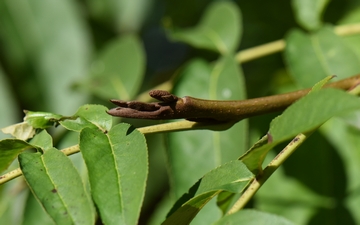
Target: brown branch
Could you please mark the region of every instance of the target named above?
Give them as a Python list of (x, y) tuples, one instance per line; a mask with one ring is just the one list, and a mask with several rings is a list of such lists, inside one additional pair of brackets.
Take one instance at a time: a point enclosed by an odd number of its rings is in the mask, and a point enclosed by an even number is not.
[[(119, 106), (108, 111), (110, 115), (114, 116), (130, 118), (163, 120), (166, 119), (184, 119), (201, 122), (215, 122), (238, 121), (242, 119), (271, 112), (279, 111), (283, 110), (300, 98), (307, 94), (312, 89), (306, 89), (298, 91), (283, 94), (245, 100), (233, 101), (205, 100), (186, 96), (182, 98), (176, 96), (166, 91), (156, 90), (150, 91), (149, 95), (162, 102), (147, 103), (136, 101), (131, 101), (111, 100), (111, 102)], [(360, 83), (360, 74), (359, 75), (325, 85), (326, 88), (334, 88), (348, 90)]]

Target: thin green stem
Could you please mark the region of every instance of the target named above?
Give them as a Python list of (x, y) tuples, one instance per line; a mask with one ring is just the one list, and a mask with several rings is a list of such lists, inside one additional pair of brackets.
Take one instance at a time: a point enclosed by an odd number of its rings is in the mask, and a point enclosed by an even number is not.
[(232, 207), (226, 214), (232, 214), (236, 212), (245, 207), (245, 206), (265, 182), (276, 170), (305, 140), (310, 136), (312, 132), (305, 134), (299, 134), (272, 160), (263, 171), (263, 173), (255, 178), (246, 190), (235, 203)]

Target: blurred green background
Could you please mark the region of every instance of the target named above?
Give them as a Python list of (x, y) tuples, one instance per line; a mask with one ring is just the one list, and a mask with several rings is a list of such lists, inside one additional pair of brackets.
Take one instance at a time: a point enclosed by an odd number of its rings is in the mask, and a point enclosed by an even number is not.
[[(206, 8), (214, 1), (202, 0), (193, 1), (157, 0), (68, 0), (56, 1), (28, 0), (2, 0), (0, 7), (0, 128), (23, 121), (23, 109), (35, 111), (48, 111), (71, 116), (82, 104), (95, 103), (113, 107), (108, 101), (111, 97), (126, 100), (141, 98), (143, 92), (172, 79), (191, 59), (200, 58), (210, 63), (218, 59), (218, 53), (210, 50), (196, 48), (184, 43), (171, 41), (166, 31), (196, 26)], [(348, 162), (342, 161), (331, 144), (319, 132), (311, 138), (318, 141), (307, 142), (285, 165), (286, 172), (277, 174), (274, 182), (264, 187), (270, 190), (282, 192), (294, 188), (284, 199), (278, 197), (271, 199), (267, 192), (259, 193), (260, 202), (255, 200), (248, 206), (255, 206), (263, 210), (280, 214), (282, 210), (298, 200), (305, 205), (298, 204), (283, 215), (290, 219), (299, 223), (322, 224), (339, 224), (333, 219), (336, 215), (349, 224), (353, 224), (357, 221), (343, 205), (332, 207), (334, 203), (330, 198), (335, 196), (344, 202), (346, 177), (343, 167)], [(282, 0), (266, 1), (239, 1), (232, 1), (240, 8), (242, 16), (242, 38), (237, 51), (284, 38), (290, 29), (299, 26), (296, 22), (291, 1)], [(241, 64), (246, 84), (247, 97), (252, 98), (281, 92), (293, 84), (287, 70), (281, 52)], [(162, 136), (147, 135), (150, 152), (150, 172), (147, 192), (140, 223), (147, 223), (155, 211), (162, 211), (158, 204), (169, 191), (169, 184)], [(335, 25), (349, 18), (354, 22), (360, 22), (360, 0), (330, 0), (322, 16), (324, 22)], [(315, 177), (310, 178), (305, 175), (311, 173), (317, 165), (302, 173), (296, 171), (311, 153), (311, 149), (333, 149), (330, 153), (319, 153), (319, 159), (315, 157), (309, 164), (320, 162), (327, 164)], [(260, 135), (266, 133), (270, 121), (276, 114), (250, 119), (250, 134)], [(76, 137), (68, 136), (61, 130), (52, 130), (58, 148), (70, 145)], [(339, 168), (337, 175), (318, 185), (313, 179), (328, 175), (327, 167)], [(154, 123), (147, 121), (124, 120), (136, 126), (142, 126)], [(280, 190), (273, 183), (281, 183), (281, 176), (291, 176)], [(294, 193), (305, 194), (305, 199), (293, 199)], [(314, 205), (309, 205), (307, 198), (314, 200)], [(360, 202), (350, 202), (358, 209)], [(4, 216), (4, 203), (0, 215)], [(171, 89), (171, 83), (164, 88)], [(2, 138), (8, 136), (0, 134)]]

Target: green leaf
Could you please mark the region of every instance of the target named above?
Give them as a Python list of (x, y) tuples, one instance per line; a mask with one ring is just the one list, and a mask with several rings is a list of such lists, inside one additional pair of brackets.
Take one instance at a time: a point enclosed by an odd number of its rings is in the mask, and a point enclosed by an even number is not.
[(111, 99), (116, 98), (124, 100), (128, 100), (134, 98), (138, 91), (142, 82), (145, 68), (145, 55), (142, 44), (137, 36), (131, 35), (123, 35), (123, 36), (109, 43), (101, 52), (94, 63), (91, 75), (92, 77), (90, 81), (87, 85), (91, 92), (104, 99)]
[(345, 78), (360, 73), (360, 61), (356, 54), (345, 43), (341, 38), (334, 34), (331, 28), (327, 26), (312, 34), (307, 34), (297, 29), (291, 31), (286, 38), (285, 59), (289, 68), (290, 73), (295, 81), (302, 87), (309, 87), (327, 76), (336, 75), (340, 78)]
[[(271, 123), (269, 133), (272, 137), (274, 141), (282, 141), (290, 138), (300, 133), (309, 131), (324, 123), (333, 116), (339, 116), (342, 114), (353, 111), (360, 108), (360, 99), (341, 90), (335, 89), (323, 89), (305, 96), (290, 107), (280, 116), (274, 119)], [(301, 117), (299, 117), (299, 112), (301, 112)]]
[(24, 176), (31, 190), (42, 205), (55, 222), (57, 224), (94, 224), (95, 214), (91, 201), (85, 190), (84, 186), (78, 173), (69, 159), (60, 151), (54, 148), (48, 150), (42, 155), (39, 153), (24, 153), (19, 156), (19, 163)]
[(23, 151), (27, 149), (33, 148), (33, 146), (22, 140), (16, 139), (2, 139), (4, 140), (0, 140), (0, 172), (1, 172), (8, 168), (8, 167), (15, 158)]
[(270, 143), (256, 147), (250, 150), (241, 157), (241, 159), (248, 167), (252, 171), (256, 173), (260, 170), (264, 159), (268, 151), (276, 145), (297, 135), (297, 134), (309, 131), (321, 125), (333, 116), (337, 116), (360, 109), (360, 99), (341, 90), (335, 89), (323, 89), (318, 91), (310, 93), (296, 102), (285, 110), (282, 115), (276, 118), (271, 122), (268, 134), (272, 140)]
[[(173, 185), (173, 192), (178, 199), (181, 196), (198, 180), (207, 172), (216, 167), (224, 163), (238, 158), (247, 148), (247, 143), (246, 139), (247, 133), (247, 119), (236, 124), (229, 130), (220, 132), (206, 131), (199, 131), (177, 132), (168, 134), (168, 154), (170, 166), (171, 181)], [(179, 81), (175, 86), (174, 93), (179, 96), (190, 96), (207, 99), (232, 100), (245, 98), (245, 92), (244, 83), (240, 69), (237, 63), (230, 57), (224, 57), (216, 63), (212, 69), (206, 62), (199, 60), (195, 60), (186, 66)]]
[(334, 75), (332, 76), (328, 76), (317, 83), (312, 87), (311, 92), (316, 91), (322, 89), (325, 84), (329, 82), (329, 81), (335, 77)]
[(110, 129), (112, 125), (112, 117), (105, 112), (108, 110), (105, 106), (99, 105), (92, 105), (88, 104), (80, 107), (77, 111), (72, 117), (77, 119), (69, 119), (61, 121), (60, 124), (66, 128), (66, 129), (74, 131), (79, 132), (86, 127), (93, 128), (98, 128), (104, 131), (109, 130), (111, 130)]
[(293, 225), (294, 223), (282, 217), (272, 214), (258, 211), (250, 209), (244, 209), (242, 210), (237, 212), (233, 214), (225, 216), (215, 223), (213, 224), (216, 225), (234, 225), (238, 224), (247, 225), (260, 225), (258, 224), (265, 225)]
[(63, 120), (63, 116), (61, 115), (48, 112), (37, 112), (24, 110), (25, 114), (24, 121), (28, 123), (33, 127), (36, 128), (43, 129), (57, 125), (62, 118)]
[(43, 149), (43, 151), (45, 151), (52, 148), (53, 146), (52, 138), (46, 130), (44, 130), (39, 133), (40, 134), (35, 135), (35, 136), (30, 142), (31, 145), (36, 146), (39, 148)]
[(254, 176), (241, 161), (235, 160), (218, 167), (208, 173), (191, 188), (189, 192), (179, 199), (163, 224), (189, 224), (196, 215), (204, 206), (208, 202), (222, 191), (225, 191), (233, 193), (241, 193), (248, 185), (253, 180)]
[(293, 9), (295, 13), (295, 17), (298, 23), (299, 24), (306, 29), (311, 30), (319, 29), (322, 24), (321, 17), (324, 10), (329, 1), (330, 0), (292, 0), (292, 3)]
[(199, 48), (203, 48), (219, 52), (220, 54), (234, 53), (240, 43), (240, 39), (242, 28), (241, 14), (239, 9), (236, 4), (229, 1), (223, 1), (221, 2), (215, 2), (208, 7), (198, 25), (194, 28), (182, 29), (176, 29), (169, 31), (170, 37), (174, 40), (184, 42)]
[(145, 138), (140, 132), (126, 124), (119, 124), (115, 126), (106, 134), (97, 129), (85, 128), (80, 132), (80, 149), (83, 155), (89, 174), (92, 196), (99, 210), (102, 221), (106, 224), (137, 224), (144, 195), (147, 175), (148, 171), (147, 152), (147, 148)]

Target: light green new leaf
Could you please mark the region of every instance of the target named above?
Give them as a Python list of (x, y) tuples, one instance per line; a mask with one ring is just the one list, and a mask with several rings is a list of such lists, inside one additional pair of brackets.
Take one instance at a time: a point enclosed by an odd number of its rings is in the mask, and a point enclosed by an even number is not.
[(300, 25), (306, 29), (310, 30), (314, 30), (319, 28), (322, 24), (321, 18), (323, 10), (324, 10), (329, 1), (330, 0), (292, 0), (292, 6), (295, 13), (295, 17), (297, 21)]
[(146, 181), (148, 170), (148, 161), (146, 141), (142, 134), (128, 124), (119, 124), (115, 126), (106, 134), (97, 129), (85, 128), (80, 132), (80, 148), (88, 170), (92, 196), (99, 210), (102, 221), (106, 224), (137, 224), (144, 195)]
[(92, 78), (88, 84), (90, 91), (102, 98), (107, 99), (105, 100), (116, 98), (124, 100), (130, 100), (135, 96), (140, 87), (143, 78), (145, 67), (145, 55), (143, 47), (138, 37), (134, 35), (125, 35), (109, 43), (101, 52), (94, 63), (91, 74)]
[(33, 146), (22, 140), (16, 139), (2, 139), (4, 140), (0, 140), (0, 172), (4, 171), (18, 155), (19, 154), (23, 151), (27, 149), (33, 148)]
[(331, 27), (327, 26), (322, 28), (311, 35), (297, 29), (291, 31), (286, 37), (285, 60), (289, 68), (290, 73), (295, 81), (302, 87), (310, 87), (315, 83), (327, 76), (336, 75), (340, 78), (345, 78), (360, 73), (360, 61), (354, 51), (345, 44), (344, 40), (336, 35), (333, 31)]
[(241, 161), (235, 160), (218, 167), (208, 173), (190, 189), (190, 191), (181, 198), (176, 203), (163, 224), (189, 224), (196, 215), (205, 205), (208, 202), (222, 191), (225, 191), (233, 193), (241, 193), (248, 185), (253, 180), (254, 176)]
[(43, 129), (57, 125), (62, 118), (63, 120), (63, 116), (61, 115), (48, 112), (37, 112), (25, 110), (25, 114), (24, 121), (31, 125), (32, 127), (36, 128)]
[(276, 118), (271, 122), (268, 134), (272, 140), (270, 143), (256, 147), (250, 150), (241, 157), (241, 159), (248, 167), (252, 171), (256, 173), (260, 170), (263, 161), (268, 151), (278, 144), (295, 136), (300, 133), (308, 132), (322, 124), (332, 117), (337, 116), (360, 109), (360, 99), (341, 90), (335, 89), (324, 89), (310, 93), (302, 98), (286, 109), (282, 115)]
[(70, 159), (61, 152), (54, 148), (45, 151), (43, 155), (39, 153), (24, 153), (19, 156), (19, 161), (22, 172), (30, 188), (36, 197), (55, 222), (57, 224), (94, 224), (95, 220), (95, 212), (91, 201), (85, 190), (85, 188), (77, 171), (71, 162)]
[(239, 9), (236, 4), (229, 1), (215, 2), (207, 8), (201, 20), (197, 26), (193, 28), (183, 29), (176, 29), (169, 31), (170, 37), (174, 40), (184, 42), (199, 48), (203, 48), (219, 52), (220, 54), (233, 53), (236, 49), (240, 42), (242, 27), (241, 14)]
[(37, 147), (43, 149), (41, 150), (45, 151), (53, 147), (53, 140), (49, 133), (45, 130), (42, 130), (39, 134), (35, 135), (33, 139), (31, 139), (30, 144)]
[(233, 214), (225, 216), (215, 223), (213, 224), (216, 225), (239, 225), (237, 224), (246, 225), (260, 225), (258, 224), (265, 225), (294, 225), (294, 223), (282, 217), (276, 215), (258, 211), (250, 209), (244, 209)]
[(108, 110), (105, 106), (99, 105), (92, 105), (88, 104), (80, 107), (77, 111), (77, 112), (71, 117), (75, 119), (68, 119), (60, 122), (60, 124), (66, 128), (66, 129), (74, 131), (79, 132), (84, 128), (86, 127), (93, 128), (98, 128), (105, 131), (110, 129), (112, 125), (112, 117), (108, 114), (105, 112)]

